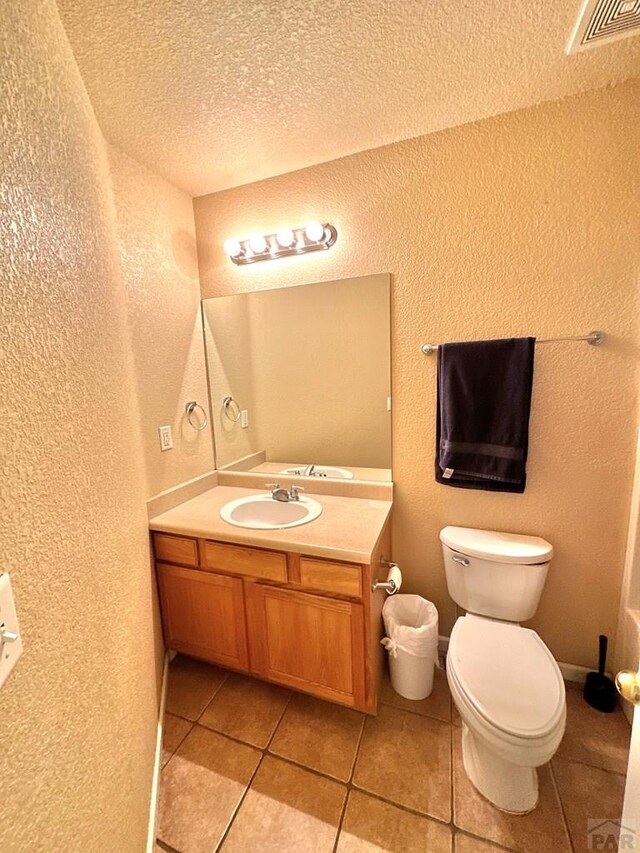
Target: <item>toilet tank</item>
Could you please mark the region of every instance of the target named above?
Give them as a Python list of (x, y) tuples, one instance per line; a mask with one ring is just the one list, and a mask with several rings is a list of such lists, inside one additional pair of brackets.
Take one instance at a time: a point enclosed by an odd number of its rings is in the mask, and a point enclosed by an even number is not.
[(448, 590), (454, 601), (467, 612), (512, 622), (520, 622), (531, 618), (536, 612), (553, 554), (553, 547), (545, 540), (538, 537), (450, 526), (440, 532)]

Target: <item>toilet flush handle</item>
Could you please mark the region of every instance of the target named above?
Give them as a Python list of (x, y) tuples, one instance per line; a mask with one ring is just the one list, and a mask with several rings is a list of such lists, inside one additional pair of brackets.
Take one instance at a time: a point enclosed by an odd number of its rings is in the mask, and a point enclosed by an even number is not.
[(467, 567), (471, 564), (470, 563), (468, 559), (464, 557), (454, 555), (452, 558), (453, 561), (458, 563), (466, 567)]

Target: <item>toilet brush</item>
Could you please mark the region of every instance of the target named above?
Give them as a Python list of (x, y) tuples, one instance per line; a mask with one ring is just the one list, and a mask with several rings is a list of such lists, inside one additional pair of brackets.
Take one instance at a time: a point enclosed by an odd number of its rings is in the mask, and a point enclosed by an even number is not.
[(599, 635), (599, 657), (598, 672), (591, 672), (587, 674), (583, 694), (587, 703), (597, 710), (608, 713), (613, 712), (617, 704), (617, 694), (614, 682), (605, 675), (605, 670), (608, 641), (606, 635)]

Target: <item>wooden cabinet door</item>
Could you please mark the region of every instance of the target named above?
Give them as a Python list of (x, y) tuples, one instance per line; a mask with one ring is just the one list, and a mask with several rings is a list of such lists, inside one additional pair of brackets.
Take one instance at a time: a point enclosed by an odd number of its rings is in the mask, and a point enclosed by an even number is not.
[(360, 708), (364, 707), (365, 697), (363, 609), (361, 604), (329, 599), (324, 597), (255, 583), (246, 582), (245, 589), (251, 669), (255, 674), (342, 704)]
[(168, 648), (209, 661), (242, 670), (248, 670), (248, 660), (242, 583), (241, 579), (159, 563), (157, 570), (165, 640)]

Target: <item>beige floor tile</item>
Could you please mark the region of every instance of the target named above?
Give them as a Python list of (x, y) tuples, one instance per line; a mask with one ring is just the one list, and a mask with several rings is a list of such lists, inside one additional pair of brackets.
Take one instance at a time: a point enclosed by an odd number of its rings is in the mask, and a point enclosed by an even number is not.
[(477, 792), (467, 777), (462, 762), (461, 731), (454, 728), (454, 822), (457, 827), (521, 853), (567, 853), (570, 849), (569, 840), (565, 829), (559, 802), (548, 765), (538, 768), (540, 795), (540, 801), (535, 810), (527, 815), (510, 815), (495, 808)]
[(270, 751), (279, 755), (345, 782), (349, 780), (355, 760), (357, 748), (364, 720), (364, 714), (302, 694), (294, 694), (280, 723), (270, 747)]
[(460, 833), (456, 833), (454, 840), (454, 853), (504, 853), (508, 848), (496, 846), (490, 842), (485, 841)]
[(352, 789), (349, 799), (339, 838), (337, 853), (378, 853), (382, 851), (393, 853), (449, 853), (452, 848), (452, 838), (450, 829), (444, 825), (425, 817), (421, 817)]
[(197, 720), (201, 713), (211, 700), (228, 675), (228, 671), (219, 668), (193, 659), (178, 655), (170, 665), (169, 672), (166, 708), (167, 712), (192, 721)]
[(238, 743), (199, 726), (194, 727), (162, 772), (158, 838), (182, 853), (212, 853), (224, 833), (245, 790), (261, 758), (262, 753), (249, 746)]
[(600, 712), (590, 707), (584, 700), (580, 689), (567, 686), (567, 725), (564, 738), (557, 753), (559, 757), (577, 761), (607, 770), (626, 774), (630, 734), (630, 728), (620, 708), (610, 714)]
[(551, 764), (567, 820), (571, 837), (576, 853), (589, 850), (587, 833), (588, 829), (588, 821), (616, 821), (620, 819), (624, 794), (625, 776), (556, 757)]
[(451, 726), (440, 721), (381, 705), (378, 716), (367, 718), (352, 782), (358, 787), (399, 804), (447, 822), (451, 816), (451, 772), (450, 749)]
[(436, 668), (434, 675), (434, 685), (431, 695), (425, 699), (417, 701), (407, 699), (397, 694), (391, 685), (388, 675), (385, 671), (381, 686), (380, 699), (381, 703), (422, 715), (435, 718), (447, 722), (451, 721), (451, 708), (452, 702), (445, 672)]
[(289, 690), (232, 672), (203, 713), (199, 722), (203, 725), (261, 748), (266, 747), (281, 718), (291, 694)]
[(346, 793), (345, 786), (271, 756), (265, 756), (221, 849), (226, 853), (246, 853), (250, 851), (281, 853), (332, 853)]
[(180, 745), (192, 727), (192, 723), (179, 717), (166, 713), (164, 718), (163, 725), (162, 762), (163, 767)]

